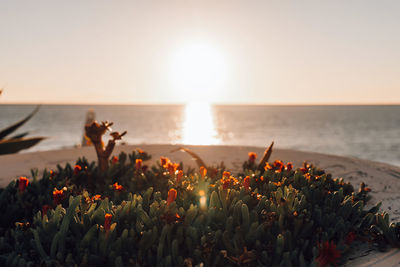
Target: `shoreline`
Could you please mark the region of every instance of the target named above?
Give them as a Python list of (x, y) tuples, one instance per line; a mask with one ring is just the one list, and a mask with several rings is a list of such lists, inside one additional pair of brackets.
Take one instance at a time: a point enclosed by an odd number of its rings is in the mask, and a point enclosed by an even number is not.
[[(299, 167), (306, 161), (331, 173), (333, 178), (343, 177), (345, 181), (350, 181), (356, 191), (359, 187), (359, 183), (364, 182), (372, 189), (370, 204), (382, 203), (381, 210), (387, 211), (392, 221), (400, 221), (400, 177), (400, 167), (378, 162), (318, 153), (284, 149), (273, 149), (270, 161), (279, 159), (285, 162), (292, 162), (295, 167)], [(89, 146), (82, 148), (74, 148), (17, 154), (5, 155), (0, 156), (0, 187), (6, 187), (10, 181), (21, 176), (31, 177), (30, 170), (36, 167), (39, 171), (39, 178), (44, 169), (54, 169), (59, 164), (63, 165), (67, 163), (74, 164), (77, 159), (84, 156), (90, 161), (97, 160), (94, 148)], [(219, 164), (222, 160), (227, 168), (235, 174), (241, 169), (243, 163), (248, 157), (248, 152), (256, 152), (259, 159), (266, 148), (247, 146), (207, 146), (185, 145), (184, 147), (188, 148), (197, 154), (209, 165)], [(183, 161), (185, 170), (188, 166), (197, 168), (196, 164), (187, 153), (178, 151), (171, 152), (184, 145), (161, 145), (124, 145), (116, 146), (113, 154), (118, 156), (120, 152), (129, 153), (133, 150), (139, 148), (149, 153), (153, 158), (145, 163), (150, 166), (159, 160), (159, 156), (165, 156), (176, 162)], [(381, 266), (394, 266), (393, 263), (400, 262), (400, 250), (393, 248), (383, 254), (370, 249), (368, 245), (364, 245), (352, 253), (351, 257), (346, 265), (354, 264), (356, 266), (373, 266), (377, 264)]]

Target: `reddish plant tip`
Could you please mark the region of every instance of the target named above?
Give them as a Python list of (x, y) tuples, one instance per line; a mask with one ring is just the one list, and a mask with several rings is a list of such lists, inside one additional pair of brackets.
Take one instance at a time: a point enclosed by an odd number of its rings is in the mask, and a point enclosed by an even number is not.
[(29, 180), (25, 177), (19, 177), (18, 186), (19, 192), (24, 192), (27, 187), (29, 183)]
[(75, 175), (79, 174), (79, 173), (82, 169), (83, 168), (79, 165), (75, 165), (74, 168), (74, 173)]
[(167, 167), (167, 163), (169, 162), (169, 159), (165, 157), (160, 157), (160, 165), (165, 168)]
[(136, 171), (141, 171), (142, 169), (142, 159), (136, 159), (136, 162), (135, 167)]
[(114, 190), (119, 192), (123, 190), (124, 189), (122, 185), (119, 185), (117, 182), (112, 185), (112, 186)]
[(207, 174), (207, 169), (203, 166), (201, 166), (200, 169), (200, 173), (202, 178), (204, 178)]
[(63, 189), (59, 190), (55, 189), (53, 192), (53, 201), (55, 205), (56, 205), (60, 204), (64, 197), (64, 193)]
[(336, 266), (341, 256), (341, 252), (337, 250), (336, 245), (333, 241), (330, 242), (326, 241), (322, 244), (318, 244), (319, 254), (316, 260), (319, 264), (319, 267), (324, 267), (328, 265), (328, 264)]
[(289, 171), (291, 171), (293, 168), (293, 164), (290, 162), (288, 162), (286, 166), (286, 170)]
[(248, 159), (250, 162), (254, 162), (256, 160), (257, 156), (258, 155), (254, 152), (249, 152), (248, 155)]
[(107, 233), (110, 230), (112, 218), (113, 217), (112, 214), (106, 213), (105, 215), (104, 228)]
[(177, 191), (175, 189), (171, 188), (168, 192), (167, 203), (167, 205), (169, 205), (176, 200), (177, 195)]
[(230, 184), (231, 179), (229, 178), (223, 178), (222, 180), (221, 178), (222, 187), (224, 190), (228, 189), (228, 188)]
[(42, 219), (43, 217), (43, 216), (47, 215), (48, 210), (52, 207), (51, 206), (46, 204), (47, 205), (43, 205), (42, 208)]
[(347, 245), (351, 245), (356, 238), (356, 234), (354, 232), (350, 232), (346, 235), (344, 243)]
[(117, 156), (114, 156), (112, 159), (112, 163), (114, 166), (117, 162), (118, 163), (119, 160)]
[(243, 181), (243, 186), (247, 192), (250, 191), (250, 176), (246, 176)]
[(176, 183), (179, 183), (183, 176), (183, 171), (181, 170), (179, 170), (176, 177)]

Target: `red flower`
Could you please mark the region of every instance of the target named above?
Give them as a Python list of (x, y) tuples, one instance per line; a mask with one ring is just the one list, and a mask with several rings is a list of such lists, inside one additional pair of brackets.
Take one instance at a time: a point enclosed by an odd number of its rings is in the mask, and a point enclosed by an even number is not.
[(114, 165), (119, 162), (117, 161), (119, 160), (117, 156), (114, 156), (112, 159), (112, 164)]
[(119, 185), (117, 182), (112, 185), (112, 186), (114, 190), (119, 192), (123, 190), (124, 189), (122, 185)]
[(286, 166), (286, 170), (289, 171), (291, 171), (293, 168), (293, 164), (290, 162), (288, 162)]
[(74, 168), (74, 174), (77, 175), (82, 169), (83, 168), (79, 165), (75, 165)]
[(47, 215), (48, 210), (52, 207), (51, 206), (46, 204), (47, 205), (43, 205), (42, 208), (42, 219), (43, 217), (43, 216)]
[(112, 217), (113, 217), (112, 214), (106, 213), (105, 215), (104, 228), (107, 233), (110, 229)]
[(330, 242), (326, 241), (322, 244), (318, 244), (319, 254), (317, 258), (316, 259), (319, 264), (319, 267), (324, 267), (328, 265), (328, 264), (332, 264), (336, 266), (339, 259), (341, 257), (341, 253), (336, 248), (336, 243), (335, 245), (333, 241)]
[(354, 232), (350, 232), (346, 235), (344, 243), (347, 245), (351, 245), (351, 244), (356, 238), (356, 234)]
[(229, 179), (221, 179), (222, 184), (222, 188), (224, 189), (228, 189), (228, 188), (230, 184), (230, 180), (232, 179), (227, 178)]
[(25, 177), (19, 177), (18, 186), (19, 192), (23, 192), (25, 190), (29, 183), (29, 180)]
[(248, 161), (252, 163), (254, 163), (255, 159), (257, 158), (257, 154), (253, 152), (249, 152), (248, 155)]
[(181, 170), (179, 170), (176, 177), (176, 183), (179, 183), (181, 179), (183, 176), (183, 171)]
[(204, 178), (205, 177), (207, 173), (207, 169), (203, 166), (201, 166), (200, 169), (200, 173), (202, 178)]
[(250, 176), (246, 176), (243, 181), (243, 185), (246, 191), (248, 192), (250, 189)]
[(64, 193), (63, 189), (59, 190), (55, 189), (53, 192), (53, 201), (55, 205), (57, 205), (61, 203), (61, 202), (64, 198)]
[(143, 170), (142, 169), (142, 159), (136, 159), (136, 163), (135, 167), (137, 171)]
[(177, 195), (177, 191), (175, 189), (171, 188), (168, 192), (167, 203), (167, 205), (169, 205), (176, 200)]

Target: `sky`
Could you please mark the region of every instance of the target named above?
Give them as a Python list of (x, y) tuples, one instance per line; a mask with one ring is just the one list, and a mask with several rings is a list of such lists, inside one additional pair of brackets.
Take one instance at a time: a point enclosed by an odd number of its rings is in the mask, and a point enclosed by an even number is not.
[(0, 4), (0, 87), (4, 88), (0, 103), (14, 103), (169, 104), (203, 101), (225, 104), (400, 104), (400, 1), (372, 1), (368, 0), (340, 1), (188, 1), (122, 1), (83, 0), (57, 1), (36, 1), (2, 0)]

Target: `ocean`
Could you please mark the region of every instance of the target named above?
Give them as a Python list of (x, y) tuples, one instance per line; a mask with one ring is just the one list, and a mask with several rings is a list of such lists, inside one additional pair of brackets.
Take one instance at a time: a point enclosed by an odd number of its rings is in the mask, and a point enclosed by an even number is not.
[[(384, 106), (375, 105), (361, 106), (262, 106), (211, 105), (203, 103), (193, 103), (185, 105), (42, 105), (38, 113), (17, 132), (21, 133), (29, 131), (29, 136), (44, 136), (48, 138), (25, 152), (57, 149), (76, 146), (81, 143), (86, 113), (90, 108), (95, 111), (97, 121), (108, 120), (114, 122), (113, 130), (128, 132), (124, 139), (127, 144), (194, 144), (211, 145), (215, 144), (226, 145), (267, 146), (274, 140), (275, 147), (332, 154), (342, 156), (348, 156), (382, 162), (400, 166), (400, 105)], [(12, 105), (2, 104), (0, 108), (0, 130), (23, 118), (34, 109), (36, 105)]]

